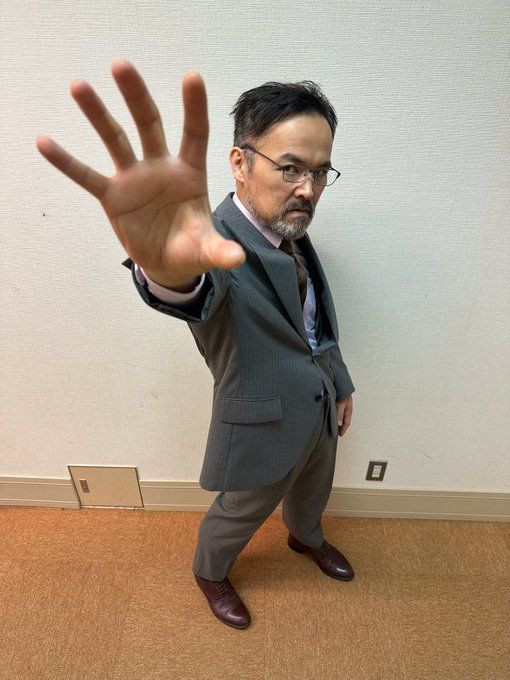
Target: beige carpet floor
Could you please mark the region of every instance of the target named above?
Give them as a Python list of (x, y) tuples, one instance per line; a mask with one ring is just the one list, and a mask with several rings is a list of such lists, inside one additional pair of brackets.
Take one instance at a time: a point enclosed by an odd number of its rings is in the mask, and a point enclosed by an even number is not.
[(0, 680), (276, 680), (301, 679), (398, 680), (508, 680), (510, 676), (510, 626), (509, 527), (508, 523), (323, 517), (326, 539), (347, 555), (356, 572), (352, 582), (336, 581), (323, 574), (310, 556), (297, 554), (286, 546), (287, 530), (278, 511), (263, 524), (238, 558), (228, 576), (252, 614), (252, 626), (241, 631), (217, 621), (193, 578), (191, 567), (202, 513), (88, 509), (57, 509), (2, 506), (0, 510)]

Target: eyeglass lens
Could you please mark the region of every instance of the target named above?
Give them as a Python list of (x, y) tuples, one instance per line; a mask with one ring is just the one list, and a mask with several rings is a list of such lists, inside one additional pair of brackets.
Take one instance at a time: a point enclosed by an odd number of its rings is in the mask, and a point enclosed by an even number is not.
[[(319, 185), (325, 186), (334, 182), (338, 176), (337, 171), (324, 169), (310, 172), (314, 182)], [(307, 174), (307, 169), (300, 166), (287, 170), (283, 170), (283, 177), (286, 181), (293, 182), (299, 182), (303, 180)]]

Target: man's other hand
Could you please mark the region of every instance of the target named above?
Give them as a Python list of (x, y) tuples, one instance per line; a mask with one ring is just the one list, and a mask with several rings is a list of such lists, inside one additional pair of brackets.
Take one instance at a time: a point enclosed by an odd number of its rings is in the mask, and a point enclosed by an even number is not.
[(350, 424), (353, 408), (353, 399), (351, 394), (346, 399), (336, 402), (338, 418), (338, 435), (343, 436), (347, 430)]

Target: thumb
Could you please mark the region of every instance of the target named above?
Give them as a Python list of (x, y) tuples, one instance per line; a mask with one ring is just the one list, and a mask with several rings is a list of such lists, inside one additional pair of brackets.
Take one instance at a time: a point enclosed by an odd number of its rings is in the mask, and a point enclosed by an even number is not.
[(225, 269), (233, 268), (241, 265), (246, 259), (246, 255), (244, 250), (240, 244), (235, 241), (223, 238), (220, 234), (217, 233), (210, 236), (207, 242), (206, 252), (212, 266)]

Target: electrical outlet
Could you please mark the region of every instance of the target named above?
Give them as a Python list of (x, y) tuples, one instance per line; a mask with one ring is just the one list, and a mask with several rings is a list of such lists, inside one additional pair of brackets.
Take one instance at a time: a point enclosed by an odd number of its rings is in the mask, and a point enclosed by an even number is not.
[(369, 464), (366, 477), (366, 480), (373, 481), (381, 481), (383, 480), (387, 464), (387, 461), (369, 461)]

